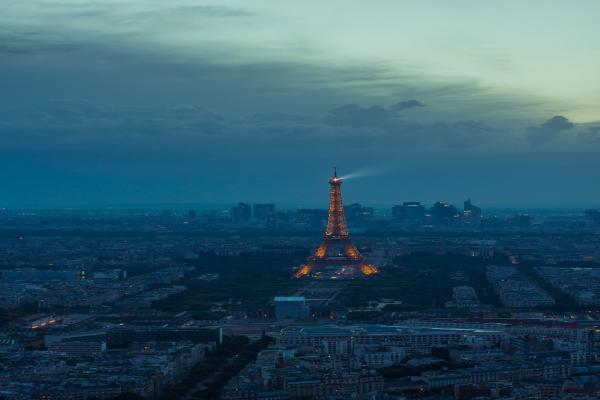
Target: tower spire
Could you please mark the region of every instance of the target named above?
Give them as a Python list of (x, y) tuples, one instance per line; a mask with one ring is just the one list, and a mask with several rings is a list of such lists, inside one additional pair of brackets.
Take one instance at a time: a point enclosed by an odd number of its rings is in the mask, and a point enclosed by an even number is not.
[(337, 169), (335, 165), (334, 168), (334, 175), (333, 173), (334, 178), (337, 178)]

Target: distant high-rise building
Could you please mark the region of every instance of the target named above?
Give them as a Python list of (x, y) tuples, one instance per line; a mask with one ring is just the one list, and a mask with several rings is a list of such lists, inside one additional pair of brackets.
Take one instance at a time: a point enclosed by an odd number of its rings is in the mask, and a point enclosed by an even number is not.
[(197, 212), (194, 210), (189, 210), (187, 215), (187, 219), (190, 220), (195, 220), (197, 217)]
[(396, 205), (392, 207), (392, 214), (394, 218), (400, 220), (404, 221), (415, 222), (423, 219), (425, 212), (425, 207), (419, 202), (413, 201), (403, 202), (403, 205)]
[(358, 222), (362, 222), (373, 219), (374, 212), (373, 208), (369, 207), (364, 207), (359, 203), (353, 203), (348, 206), (344, 206), (344, 212), (346, 217), (349, 221)]
[(468, 221), (473, 222), (478, 222), (480, 221), (482, 216), (482, 212), (481, 208), (474, 205), (472, 203), (470, 199), (464, 201), (463, 212), (463, 218)]
[(248, 222), (251, 217), (251, 205), (246, 203), (238, 203), (238, 205), (232, 208), (231, 211), (232, 221), (235, 223), (241, 223)]
[(445, 202), (438, 201), (431, 207), (430, 211), (432, 219), (434, 223), (443, 224), (450, 224), (458, 220), (458, 211), (455, 206)]
[(264, 221), (273, 216), (274, 212), (275, 212), (275, 208), (274, 204), (254, 204), (253, 207), (253, 217), (261, 221)]

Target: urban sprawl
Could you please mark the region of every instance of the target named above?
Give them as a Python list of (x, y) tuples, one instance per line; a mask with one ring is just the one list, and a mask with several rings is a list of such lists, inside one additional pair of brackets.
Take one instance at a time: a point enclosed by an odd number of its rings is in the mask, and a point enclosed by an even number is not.
[(350, 203), (344, 210), (354, 245), (379, 273), (364, 278), (326, 270), (298, 279), (293, 275), (321, 243), (329, 212), (325, 209), (284, 209), (271, 204), (245, 204), (220, 209), (166, 210), (0, 210), (0, 399), (22, 400), (37, 399), (264, 399), (560, 399), (587, 400), (600, 398), (600, 210), (483, 210), (467, 199), (461, 208), (440, 201), (428, 207), (418, 202), (406, 202), (384, 210)]

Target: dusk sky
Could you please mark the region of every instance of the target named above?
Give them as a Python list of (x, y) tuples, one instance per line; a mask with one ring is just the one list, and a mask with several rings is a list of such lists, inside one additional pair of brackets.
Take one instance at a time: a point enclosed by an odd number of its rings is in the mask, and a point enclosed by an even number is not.
[(558, 1), (214, 1), (154, 0), (84, 1), (0, 0), (0, 207), (78, 207), (129, 204), (270, 202), (327, 206), (327, 180), (335, 164), (342, 174), (358, 172), (363, 176), (344, 183), (345, 201), (387, 206), (407, 200), (461, 202), (467, 198), (482, 206), (567, 207), (599, 206), (600, 193), (600, 1)]

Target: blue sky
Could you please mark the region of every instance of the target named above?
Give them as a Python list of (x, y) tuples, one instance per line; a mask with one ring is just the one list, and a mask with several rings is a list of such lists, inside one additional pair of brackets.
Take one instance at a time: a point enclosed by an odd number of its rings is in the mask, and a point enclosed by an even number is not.
[(319, 204), (326, 201), (326, 179), (335, 163), (344, 173), (367, 169), (374, 173), (346, 184), (348, 200), (371, 204), (391, 204), (406, 200), (459, 202), (470, 196), (478, 205), (585, 206), (600, 204), (600, 73), (600, 16), (600, 3), (593, 1), (489, 1), (384, 1), (362, 2), (334, 1), (68, 1), (21, 0), (4, 2), (0, 25), (0, 177), (4, 183), (0, 203), (7, 206), (78, 206), (123, 203), (206, 203), (248, 201)]

